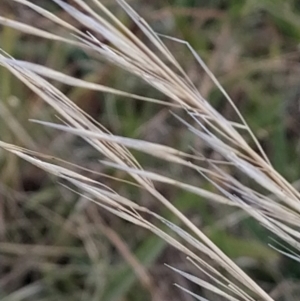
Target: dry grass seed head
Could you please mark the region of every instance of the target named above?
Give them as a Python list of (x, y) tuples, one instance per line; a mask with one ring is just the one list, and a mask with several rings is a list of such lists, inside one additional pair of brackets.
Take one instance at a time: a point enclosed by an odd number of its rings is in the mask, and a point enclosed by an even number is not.
[[(94, 185), (90, 180), (57, 165), (51, 164), (28, 155), (25, 150), (1, 142), (1, 147), (15, 154), (49, 172), (63, 178), (80, 190), (85, 197), (95, 201), (105, 209), (118, 216), (153, 232), (198, 262), (200, 269), (205, 269), (215, 283), (230, 291), (230, 294), (198, 278), (197, 283), (230, 300), (253, 300), (250, 296), (210, 266), (181, 243), (143, 218), (138, 211), (152, 215), (165, 224), (188, 244), (193, 246), (227, 271), (241, 287), (245, 287), (264, 300), (273, 300), (264, 291), (224, 254), (196, 227), (176, 208), (156, 190), (153, 181), (171, 184), (211, 200), (236, 206), (243, 209), (269, 230), (299, 250), (299, 192), (274, 170), (250, 129), (230, 98), (204, 63), (188, 43), (173, 39), (187, 45), (197, 60), (224, 95), (239, 117), (242, 123), (234, 123), (221, 116), (197, 90), (159, 36), (123, 1), (118, 2), (139, 27), (157, 51), (169, 63), (167, 64), (135, 36), (97, 0), (92, 1), (106, 17), (105, 19), (84, 2), (80, 0), (75, 1), (82, 9), (84, 13), (59, 0), (53, 0), (80, 23), (89, 28), (91, 32), (84, 33), (47, 11), (25, 0), (13, 0), (29, 7), (48, 19), (72, 33), (75, 38), (67, 38), (17, 22), (0, 16), (0, 23), (24, 32), (52, 40), (61, 41), (100, 55), (110, 62), (136, 75), (168, 97), (170, 102), (145, 97), (76, 79), (45, 67), (15, 60), (4, 55), (0, 55), (0, 64), (9, 70), (60, 114), (66, 125), (43, 124), (75, 134), (83, 138), (108, 160), (105, 164), (125, 171), (133, 177), (138, 184), (178, 217), (184, 225), (192, 231), (195, 237), (168, 221), (118, 194)], [(188, 155), (174, 149), (161, 145), (112, 135), (102, 125), (98, 126), (65, 96), (42, 77), (58, 80), (67, 84), (152, 102), (173, 107), (182, 107), (193, 122), (183, 121), (191, 132), (223, 156), (226, 161), (270, 192), (275, 195), (276, 199), (258, 193), (238, 182), (215, 165), (207, 160), (213, 168), (207, 169), (190, 162)], [(186, 166), (199, 172), (220, 191), (220, 195), (188, 184), (179, 182), (161, 175), (145, 171), (131, 154), (127, 147), (156, 156), (163, 160)], [(252, 149), (237, 129), (249, 134), (260, 149), (261, 157)], [(196, 277), (174, 269), (189, 280), (196, 281)], [(108, 42), (104, 43), (96, 38), (99, 33)], [(224, 189), (224, 185), (237, 193), (233, 194)], [(238, 197), (239, 192), (245, 198)], [(211, 179), (218, 178), (218, 183)]]

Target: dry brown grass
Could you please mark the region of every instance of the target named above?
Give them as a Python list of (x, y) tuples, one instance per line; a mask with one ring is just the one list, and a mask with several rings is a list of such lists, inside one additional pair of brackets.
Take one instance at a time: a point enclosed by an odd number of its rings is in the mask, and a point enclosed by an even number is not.
[[(107, 167), (127, 172), (136, 183), (129, 183), (148, 193), (177, 217), (180, 221), (180, 227), (154, 212), (121, 195), (102, 183), (82, 174), (83, 167), (75, 166), (56, 158), (27, 150), (4, 142), (0, 143), (1, 147), (51, 174), (65, 180), (68, 188), (115, 215), (154, 233), (185, 254), (190, 262), (209, 278), (209, 282), (175, 268), (169, 267), (175, 272), (227, 300), (274, 300), (261, 288), (235, 263), (230, 259), (197, 227), (179, 210), (154, 187), (156, 182), (171, 185), (195, 194), (213, 202), (217, 202), (242, 209), (275, 235), (300, 252), (299, 235), (300, 193), (274, 169), (250, 128), (231, 99), (205, 64), (188, 43), (174, 38), (160, 36), (153, 31), (144, 20), (131, 9), (124, 0), (117, 1), (143, 33), (151, 46), (147, 46), (130, 31), (109, 11), (98, 0), (93, 0), (90, 6), (80, 0), (74, 1), (81, 11), (59, 0), (53, 0), (81, 24), (88, 28), (88, 32), (83, 32), (58, 17), (26, 0), (13, 0), (29, 7), (69, 33), (64, 35), (49, 32), (0, 16), (0, 23), (31, 35), (76, 46), (104, 59), (140, 78), (159, 91), (168, 101), (133, 94), (68, 76), (60, 72), (28, 62), (16, 60), (5, 53), (0, 54), (0, 63), (58, 113), (61, 124), (38, 121), (36, 123), (81, 137), (99, 153), (100, 163)], [(186, 153), (168, 146), (121, 136), (110, 132), (102, 125), (91, 118), (48, 81), (53, 80), (69, 85), (119, 95), (137, 100), (154, 102), (183, 112), (173, 114), (192, 134), (222, 156), (222, 161), (212, 160), (199, 153)], [(205, 71), (211, 80), (220, 90), (236, 114), (236, 121), (227, 120), (201, 95), (162, 40), (164, 37), (187, 46), (198, 63)], [(134, 150), (170, 163), (183, 166), (196, 172), (214, 186), (219, 193), (210, 191), (189, 183), (176, 180), (158, 173), (145, 170), (129, 150)], [(255, 190), (234, 178), (228, 170), (236, 170), (260, 186), (261, 190)], [(299, 257), (286, 251), (281, 251), (299, 261)], [(211, 258), (214, 265), (207, 263), (206, 258)], [(249, 146), (254, 143), (258, 152)], [(88, 170), (89, 175), (93, 175), (93, 170)], [(165, 225), (171, 232), (164, 230)], [(200, 300), (201, 296), (194, 296)]]

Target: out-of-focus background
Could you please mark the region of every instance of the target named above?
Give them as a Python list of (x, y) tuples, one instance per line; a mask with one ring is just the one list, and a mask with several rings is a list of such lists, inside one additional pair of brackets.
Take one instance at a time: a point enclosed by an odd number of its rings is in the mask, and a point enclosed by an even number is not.
[[(173, 287), (173, 283), (178, 283), (209, 299), (210, 295), (170, 271), (164, 262), (194, 273), (184, 256), (153, 235), (103, 211), (62, 186), (59, 181), (27, 163), (1, 150), (0, 155), (0, 299), (5, 301), (38, 300), (90, 301), (193, 300), (193, 298)], [(250, 125), (277, 170), (292, 183), (300, 177), (300, 4), (298, 0), (208, 0), (130, 0), (129, 2), (156, 31), (188, 41), (208, 65), (232, 98)], [(167, 186), (157, 184), (158, 190), (180, 209), (224, 251), (277, 300), (297, 300), (296, 288), (300, 286), (300, 266), (278, 254), (267, 246), (270, 241), (270, 234), (244, 215)], [(47, 105), (4, 69), (0, 67), (0, 140), (63, 158), (100, 172), (104, 169), (99, 163), (99, 155), (80, 139), (33, 123), (29, 119), (57, 121), (55, 114)], [(73, 101), (115, 134), (161, 142), (183, 150), (193, 147), (204, 151), (203, 146), (170, 115), (168, 108), (66, 86), (55, 83)], [(83, 51), (63, 44), (51, 42), (23, 34), (7, 27), (0, 26), (0, 47), (16, 58), (45, 65), (71, 75), (135, 93), (155, 97), (158, 93), (124, 71), (100, 61), (94, 61)], [(233, 113), (213, 84), (209, 81), (184, 45), (166, 40), (167, 44), (203, 95), (208, 99), (229, 119)], [(49, 22), (28, 9), (11, 1), (2, 1), (0, 3), (0, 14), (51, 31), (60, 30)], [(159, 171), (212, 190), (197, 174), (186, 174), (178, 167), (159, 164), (154, 160), (138, 155), (141, 164), (152, 171)], [(172, 217), (147, 195), (104, 177), (103, 182), (122, 194), (172, 219)], [(113, 0), (104, 3), (138, 36), (143, 37), (138, 29)], [(33, 1), (50, 10), (66, 20), (75, 24), (73, 20), (50, 1)], [(109, 174), (126, 179), (124, 173), (108, 170)], [(207, 152), (207, 156), (218, 158), (217, 154)]]

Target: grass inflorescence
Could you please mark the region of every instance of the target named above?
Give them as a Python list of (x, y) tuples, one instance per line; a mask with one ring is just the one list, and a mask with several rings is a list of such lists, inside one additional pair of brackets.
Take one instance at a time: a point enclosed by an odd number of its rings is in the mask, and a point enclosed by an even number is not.
[[(69, 232), (76, 238), (69, 248), (57, 246), (34, 246), (30, 252), (47, 253), (47, 257), (75, 258), (69, 269), (82, 269), (79, 282), (85, 286), (81, 293), (83, 301), (93, 297), (103, 300), (118, 300), (118, 291), (131, 286), (133, 275), (123, 268), (115, 276), (112, 272), (111, 283), (106, 286), (105, 267), (99, 267), (100, 253), (109, 253), (110, 243), (122, 255), (145, 290), (149, 292), (153, 301), (167, 298), (162, 289), (157, 289), (155, 281), (145, 266), (157, 259), (166, 242), (188, 258), (185, 262), (188, 270), (171, 262), (165, 267), (185, 280), (175, 285), (198, 300), (275, 300), (277, 295), (247, 273), (247, 259), (253, 255), (259, 261), (271, 260), (270, 265), (282, 255), (299, 263), (300, 242), (299, 237), (300, 192), (276, 170), (256, 135), (235, 103), (194, 48), (185, 40), (156, 33), (124, 0), (117, 1), (122, 10), (135, 26), (135, 30), (129, 28), (99, 0), (89, 1), (74, 0), (72, 5), (60, 0), (51, 0), (60, 13), (54, 13), (27, 0), (12, 0), (45, 21), (44, 28), (0, 15), (0, 22), (7, 31), (16, 30), (16, 35), (35, 36), (47, 43), (55, 43), (58, 58), (62, 48), (76, 49), (89, 57), (88, 63), (104, 70), (96, 76), (78, 75), (31, 61), (14, 58), (5, 48), (0, 52), (0, 65), (7, 71), (2, 78), (6, 87), (13, 75), (30, 90), (30, 97), (41, 99), (47, 106), (34, 104), (36, 113), (31, 121), (31, 127), (45, 127), (48, 136), (60, 135), (50, 149), (39, 147), (29, 132), (22, 127), (20, 119), (5, 120), (14, 136), (0, 142), (1, 148), (14, 156), (8, 156), (7, 173), (17, 156), (58, 179), (57, 190), (36, 196), (28, 205), (35, 221), (35, 211), (54, 222), (55, 228), (43, 230), (58, 238), (56, 244), (61, 245)], [(238, 224), (245, 219), (252, 221), (270, 236), (269, 247), (255, 241), (241, 241), (223, 231), (229, 223)], [(100, 77), (110, 76), (106, 63), (118, 69), (125, 86), (130, 86), (130, 80), (143, 87), (134, 92), (98, 82)], [(169, 44), (182, 48), (191, 58), (195, 70), (201, 69), (202, 76), (193, 79), (178, 61)], [(125, 220), (124, 225), (134, 224), (136, 233), (127, 244), (122, 238), (123, 228), (119, 234), (108, 225), (117, 218)], [(55, 213), (38, 199), (54, 198), (69, 199), (69, 207)], [(101, 106), (97, 109), (105, 111), (103, 121), (98, 119), (93, 111), (84, 110), (90, 98), (95, 94), (100, 95)], [(160, 119), (186, 138), (186, 143), (164, 141), (169, 132)], [(45, 285), (35, 281), (28, 289), (28, 296), (47, 296)], [(139, 127), (131, 114), (135, 110), (142, 111), (148, 109), (145, 119), (151, 119), (145, 128)], [(213, 86), (230, 115), (223, 114), (208, 96)], [(159, 238), (146, 239), (140, 251), (131, 252), (129, 245), (138, 245), (138, 237), (146, 235), (142, 229), (149, 231)], [(6, 103), (15, 92), (3, 90), (3, 119), (9, 119), (10, 113)], [(246, 259), (241, 264), (232, 258), (236, 248), (244, 250)], [(84, 272), (90, 265), (80, 263), (84, 249), (95, 271)], [(44, 262), (42, 271), (55, 270), (61, 264)], [(76, 291), (76, 281), (71, 279), (62, 290)], [(193, 220), (187, 211), (198, 209), (202, 220)], [(215, 227), (207, 227), (205, 223), (210, 213)], [(98, 230), (108, 241), (102, 244), (96, 234)], [(184, 284), (192, 282), (200, 287), (194, 290)], [(90, 285), (93, 277), (100, 279), (91, 289)], [(163, 130), (160, 140), (152, 132)], [(226, 41), (228, 27), (224, 25), (223, 31)], [(30, 224), (31, 213), (23, 219)], [(235, 225), (236, 236), (243, 236)], [(211, 203), (211, 208), (205, 208), (205, 202)], [(30, 234), (29, 246), (35, 234)], [(21, 294), (27, 296), (26, 286)], [(83, 94), (83, 87), (91, 94)], [(247, 231), (247, 224), (240, 231)], [(115, 101), (122, 102), (119, 108)], [(129, 115), (126, 121), (121, 116)], [(244, 259), (240, 253), (237, 258)], [(189, 208), (187, 202), (193, 203)]]

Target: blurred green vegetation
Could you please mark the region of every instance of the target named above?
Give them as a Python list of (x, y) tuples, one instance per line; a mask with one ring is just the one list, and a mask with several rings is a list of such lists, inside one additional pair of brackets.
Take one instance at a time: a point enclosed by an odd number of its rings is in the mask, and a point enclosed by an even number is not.
[[(176, 276), (164, 266), (164, 262), (191, 269), (183, 256), (149, 233), (117, 219), (62, 187), (56, 180), (17, 158), (0, 151), (0, 299), (4, 301), (97, 300), (106, 301), (129, 300), (133, 301), (154, 300), (156, 295), (165, 300), (192, 300), (171, 285), (176, 281), (198, 293), (202, 292)], [(300, 5), (298, 0), (210, 0), (190, 0), (158, 1), (131, 0), (130, 4), (158, 31), (188, 41), (206, 62), (231, 96), (255, 133), (277, 170), (291, 182), (300, 178), (300, 89)], [(295, 300), (290, 286), (284, 284), (290, 281), (300, 286), (300, 268), (269, 248), (270, 234), (252, 220), (242, 217), (238, 224), (230, 222), (229, 216), (239, 215), (230, 209), (210, 204), (190, 194), (158, 185), (158, 189), (183, 211), (195, 224), (204, 229), (209, 237), (268, 291), (283, 287), (277, 300)], [(74, 137), (31, 123), (28, 119), (57, 120), (52, 110), (3, 68), (0, 72), (0, 138), (4, 141), (71, 160), (88, 168), (97, 164), (99, 158), (97, 153)], [(165, 108), (152, 104), (122, 99), (118, 97), (55, 84), (73, 101), (116, 134), (147, 139), (184, 149), (197, 144), (192, 135), (174, 121)], [(101, 62), (96, 62), (80, 50), (64, 45), (27, 36), (9, 28), (0, 27), (0, 47), (17, 58), (42, 64), (74, 76), (139, 94), (156, 97), (158, 93), (120, 69)], [(229, 119), (233, 118), (233, 113), (217, 90), (205, 77), (186, 47), (177, 43), (165, 41), (201, 92)], [(52, 27), (40, 17), (16, 4), (0, 2), (0, 14), (21, 20), (42, 28)], [(197, 174), (186, 175), (182, 169), (158, 163), (154, 160), (137, 155), (143, 166), (170, 174), (175, 178), (184, 179), (204, 185)], [(117, 191), (160, 212), (158, 205), (148, 196), (122, 184), (102, 179)], [(150, 283), (136, 275), (126, 256), (132, 257), (137, 266), (145, 268)], [(105, 1), (134, 32), (136, 27), (112, 1)], [(66, 16), (48, 1), (34, 1), (53, 9), (61, 16)], [(162, 212), (171, 219), (168, 212)], [(99, 165), (96, 170), (103, 171)], [(220, 220), (225, 222), (218, 226)]]

